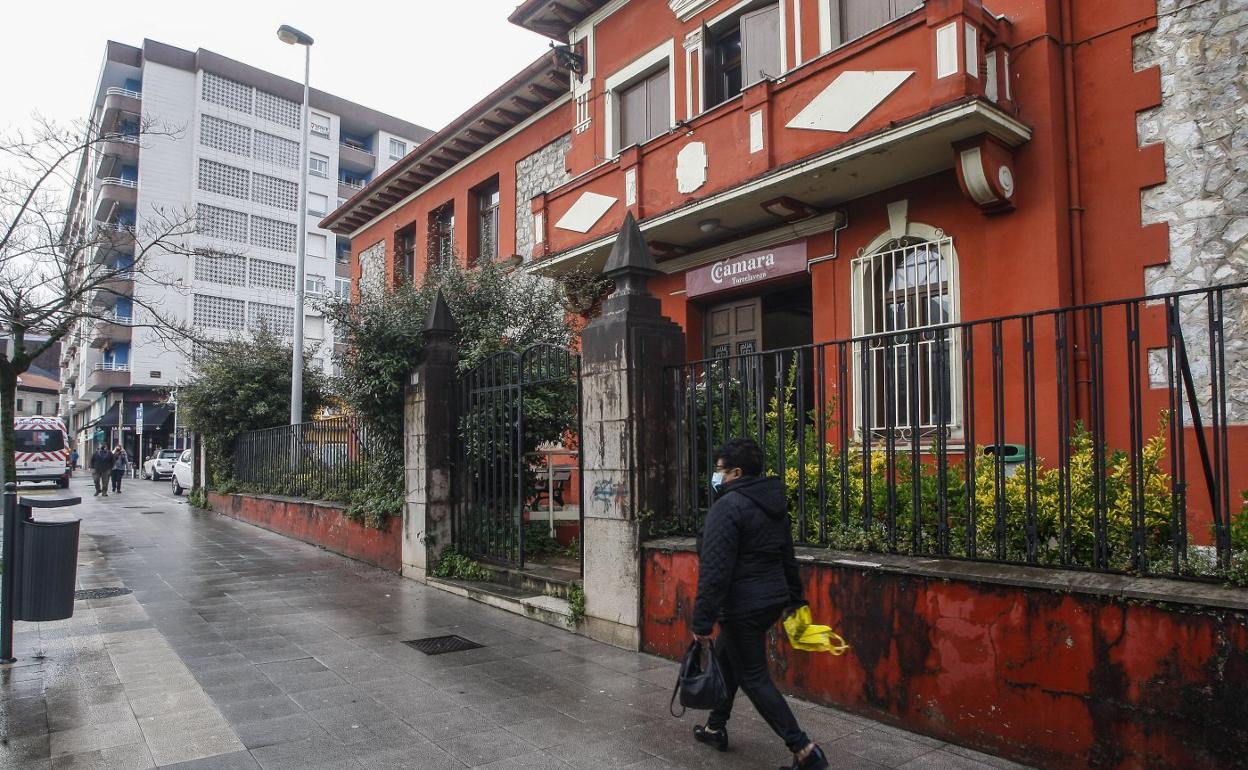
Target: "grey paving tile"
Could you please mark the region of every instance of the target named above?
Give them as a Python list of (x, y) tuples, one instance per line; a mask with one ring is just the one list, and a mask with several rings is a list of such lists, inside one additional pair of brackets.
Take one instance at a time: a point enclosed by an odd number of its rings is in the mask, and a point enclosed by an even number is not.
[(555, 770), (569, 766), (560, 759), (548, 753), (542, 752), (534, 752), (527, 754), (508, 758), (478, 766), (483, 770), (537, 770), (548, 768)]
[(400, 749), (391, 748), (379, 749), (359, 744), (354, 745), (350, 748), (358, 753), (353, 756), (361, 765), (369, 770), (412, 770), (416, 768), (423, 770), (458, 770), (467, 766), (435, 745), (427, 743), (408, 744)]
[(249, 751), (240, 751), (227, 754), (223, 754), (164, 766), (161, 770), (259, 770), (259, 765)]
[(901, 770), (994, 770), (997, 766), (980, 760), (950, 752), (943, 749), (939, 749), (900, 765)]
[(97, 750), (142, 742), (143, 737), (135, 717), (131, 716), (127, 719), (118, 721), (90, 723), (86, 725), (61, 731), (52, 732), (49, 737), (50, 754), (54, 757), (61, 755), (84, 753)]
[(500, 728), (496, 728), (458, 736), (435, 744), (460, 761), (469, 766), (481, 765), (533, 752), (535, 748), (532, 744)]
[(249, 749), (293, 741), (315, 736), (323, 737), (329, 734), (318, 723), (305, 713), (296, 713), (278, 717), (247, 722), (232, 723), (232, 728), (244, 745)]
[(64, 755), (53, 758), (51, 767), (55, 770), (145, 770), (156, 766), (146, 743), (141, 742), (132, 744), (107, 748), (84, 753)]
[(824, 744), (825, 749), (853, 754), (889, 767), (897, 767), (918, 757), (935, 750), (931, 746), (907, 738), (873, 729), (866, 729)]
[(593, 770), (604, 767), (624, 767), (651, 759), (654, 755), (640, 747), (635, 741), (621, 737), (606, 737), (608, 738), (582, 742), (565, 743), (550, 749), (549, 753), (559, 758), (573, 768), (582, 768), (586, 770)]
[(284, 716), (301, 712), (300, 706), (285, 695), (279, 695), (224, 703), (220, 704), (220, 710), (230, 722), (247, 722)]

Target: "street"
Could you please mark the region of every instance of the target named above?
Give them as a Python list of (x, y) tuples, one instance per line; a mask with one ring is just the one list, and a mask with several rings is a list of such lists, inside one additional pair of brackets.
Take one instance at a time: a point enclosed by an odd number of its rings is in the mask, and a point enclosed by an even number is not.
[[(775, 768), (786, 762), (787, 753), (742, 695), (729, 727), (732, 749), (722, 754), (694, 742), (689, 732), (703, 715), (691, 712), (679, 720), (667, 714), (676, 665), (655, 657), (618, 650), (562, 630), (471, 602), (252, 526), (191, 508), (161, 483), (126, 479), (121, 495), (93, 499), (89, 478), (80, 472), (70, 487), (84, 502), (72, 512), (83, 519), (78, 574), (81, 589), (121, 587), (133, 592), (119, 597), (78, 601), (71, 621), (17, 625), (15, 665), (0, 674), (0, 768), (349, 768)], [(886, 767), (974, 770), (1020, 766), (844, 713), (793, 700), (803, 727), (824, 746), (834, 767), (870, 770)], [(429, 657), (403, 642), (454, 633), (483, 646)]]

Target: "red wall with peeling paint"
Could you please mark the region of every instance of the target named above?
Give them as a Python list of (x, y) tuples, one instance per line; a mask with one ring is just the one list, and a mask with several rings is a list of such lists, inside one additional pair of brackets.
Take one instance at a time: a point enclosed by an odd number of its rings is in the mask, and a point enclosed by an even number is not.
[[(786, 692), (884, 720), (943, 739), (1045, 768), (1181, 768), (1185, 770), (1248, 767), (1248, 616), (1222, 610), (1145, 605), (1103, 597), (925, 577), (834, 565), (803, 565), (802, 576), (815, 619), (839, 630), (853, 647), (844, 657), (796, 652), (772, 637), (773, 670)], [(647, 549), (643, 555), (644, 650), (671, 658), (682, 656), (690, 638), (687, 622), (696, 593), (697, 557), (691, 552)]]
[(396, 525), (383, 530), (367, 527), (346, 517), (342, 506), (329, 503), (264, 496), (252, 496), (209, 492), (209, 503), (214, 511), (382, 568), (398, 572), (401, 568), (401, 527)]

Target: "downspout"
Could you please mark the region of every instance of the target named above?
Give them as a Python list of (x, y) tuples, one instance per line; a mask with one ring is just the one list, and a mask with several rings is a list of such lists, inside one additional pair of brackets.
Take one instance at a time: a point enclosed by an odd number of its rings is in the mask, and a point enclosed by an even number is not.
[[(1086, 303), (1084, 256), (1083, 206), (1081, 197), (1079, 139), (1075, 77), (1074, 28), (1072, 10), (1072, 0), (1060, 0), (1063, 93), (1067, 163), (1070, 275), (1070, 305), (1079, 306)], [(1077, 312), (1074, 319), (1074, 332), (1075, 419), (1086, 421), (1089, 417), (1090, 387), (1088, 330), (1085, 315)]]

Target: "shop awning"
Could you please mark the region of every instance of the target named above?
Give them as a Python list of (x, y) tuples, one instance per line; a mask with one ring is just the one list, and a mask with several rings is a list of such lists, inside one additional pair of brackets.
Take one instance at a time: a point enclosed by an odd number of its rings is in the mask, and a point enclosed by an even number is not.
[[(82, 430), (94, 428), (107, 429), (119, 427), (119, 416), (121, 417), (120, 428), (134, 430), (137, 403), (126, 403), (123, 414), (120, 403), (112, 405), (104, 415), (93, 423), (88, 423)], [(173, 417), (172, 406), (164, 404), (144, 403), (143, 424), (143, 431), (148, 432), (164, 430)]]

